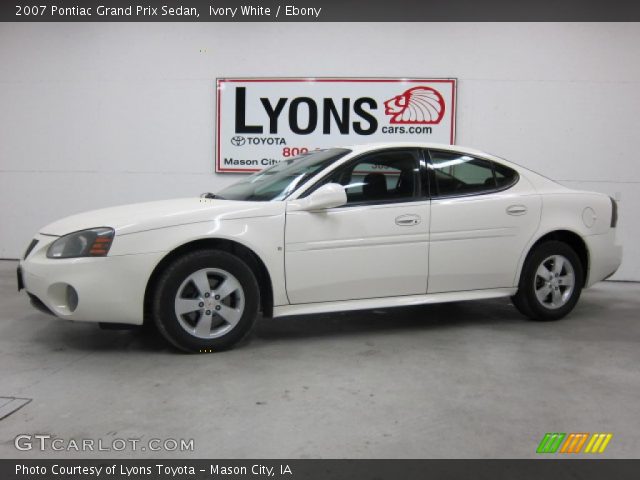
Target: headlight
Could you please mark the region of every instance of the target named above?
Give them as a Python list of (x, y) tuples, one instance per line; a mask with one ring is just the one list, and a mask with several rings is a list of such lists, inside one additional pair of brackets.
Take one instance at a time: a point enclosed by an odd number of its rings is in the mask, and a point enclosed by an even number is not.
[(63, 258), (86, 257), (99, 257), (106, 256), (110, 248), (114, 235), (114, 229), (107, 227), (100, 227), (76, 232), (63, 236), (51, 244), (47, 251), (47, 257), (57, 259)]

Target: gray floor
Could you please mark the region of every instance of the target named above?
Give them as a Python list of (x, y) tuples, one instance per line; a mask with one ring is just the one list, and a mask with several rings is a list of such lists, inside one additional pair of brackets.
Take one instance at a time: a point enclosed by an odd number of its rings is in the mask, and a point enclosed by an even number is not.
[[(640, 319), (640, 283), (603, 283), (587, 291), (572, 316), (554, 324), (524, 321), (506, 301), (478, 302), (261, 321), (250, 342), (231, 352), (209, 355), (184, 355), (176, 353), (153, 335), (99, 330), (96, 326), (56, 320), (32, 310), (24, 294), (15, 293), (14, 261), (0, 261), (0, 397), (22, 397), (34, 400), (0, 422), (0, 457), (117, 457), (260, 458), (355, 458), (532, 457), (544, 432), (612, 432), (614, 436), (604, 457), (640, 457)], [(194, 453), (135, 453), (17, 452), (12, 443), (16, 435), (43, 433), (65, 438), (111, 439), (116, 438), (194, 438)]]

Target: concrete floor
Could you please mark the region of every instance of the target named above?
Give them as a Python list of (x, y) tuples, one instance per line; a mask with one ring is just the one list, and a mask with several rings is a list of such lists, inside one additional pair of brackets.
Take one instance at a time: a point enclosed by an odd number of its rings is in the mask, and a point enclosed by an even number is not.
[[(424, 458), (533, 457), (544, 432), (611, 432), (615, 435), (603, 457), (640, 458), (640, 283), (603, 283), (587, 291), (572, 316), (556, 323), (527, 322), (505, 301), (474, 302), (260, 321), (251, 341), (233, 351), (209, 355), (185, 355), (174, 352), (153, 334), (100, 330), (94, 325), (59, 321), (31, 309), (26, 296), (15, 292), (15, 262), (0, 261), (0, 397), (27, 397), (34, 401), (0, 421), (0, 458), (64, 457), (301, 458)], [(135, 453), (17, 452), (12, 440), (21, 433), (47, 433), (63, 438), (111, 439), (116, 438), (194, 438), (194, 453)]]

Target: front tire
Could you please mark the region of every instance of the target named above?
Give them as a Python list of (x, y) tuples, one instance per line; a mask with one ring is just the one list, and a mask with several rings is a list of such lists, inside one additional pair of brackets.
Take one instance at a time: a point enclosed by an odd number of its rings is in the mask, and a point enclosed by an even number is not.
[(525, 262), (521, 276), (518, 291), (512, 300), (517, 309), (526, 316), (534, 320), (543, 321), (557, 320), (565, 316), (573, 310), (580, 296), (583, 286), (584, 272), (582, 264), (578, 256), (570, 246), (562, 242), (556, 241), (549, 241), (541, 244), (532, 251)]
[(176, 259), (163, 271), (158, 280), (153, 298), (153, 319), (160, 333), (171, 343), (180, 349), (191, 352), (209, 352), (229, 349), (245, 337), (251, 330), (258, 315), (259, 303), (259, 289), (257, 281), (251, 269), (239, 258), (225, 251), (207, 250), (198, 250)]

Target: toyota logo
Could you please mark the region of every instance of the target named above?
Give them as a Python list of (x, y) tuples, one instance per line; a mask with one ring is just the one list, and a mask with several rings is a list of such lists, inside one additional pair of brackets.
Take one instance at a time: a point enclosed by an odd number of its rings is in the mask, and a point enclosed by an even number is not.
[(240, 136), (235, 136), (231, 138), (231, 144), (235, 146), (241, 146), (245, 144), (246, 143), (246, 139), (244, 137)]

